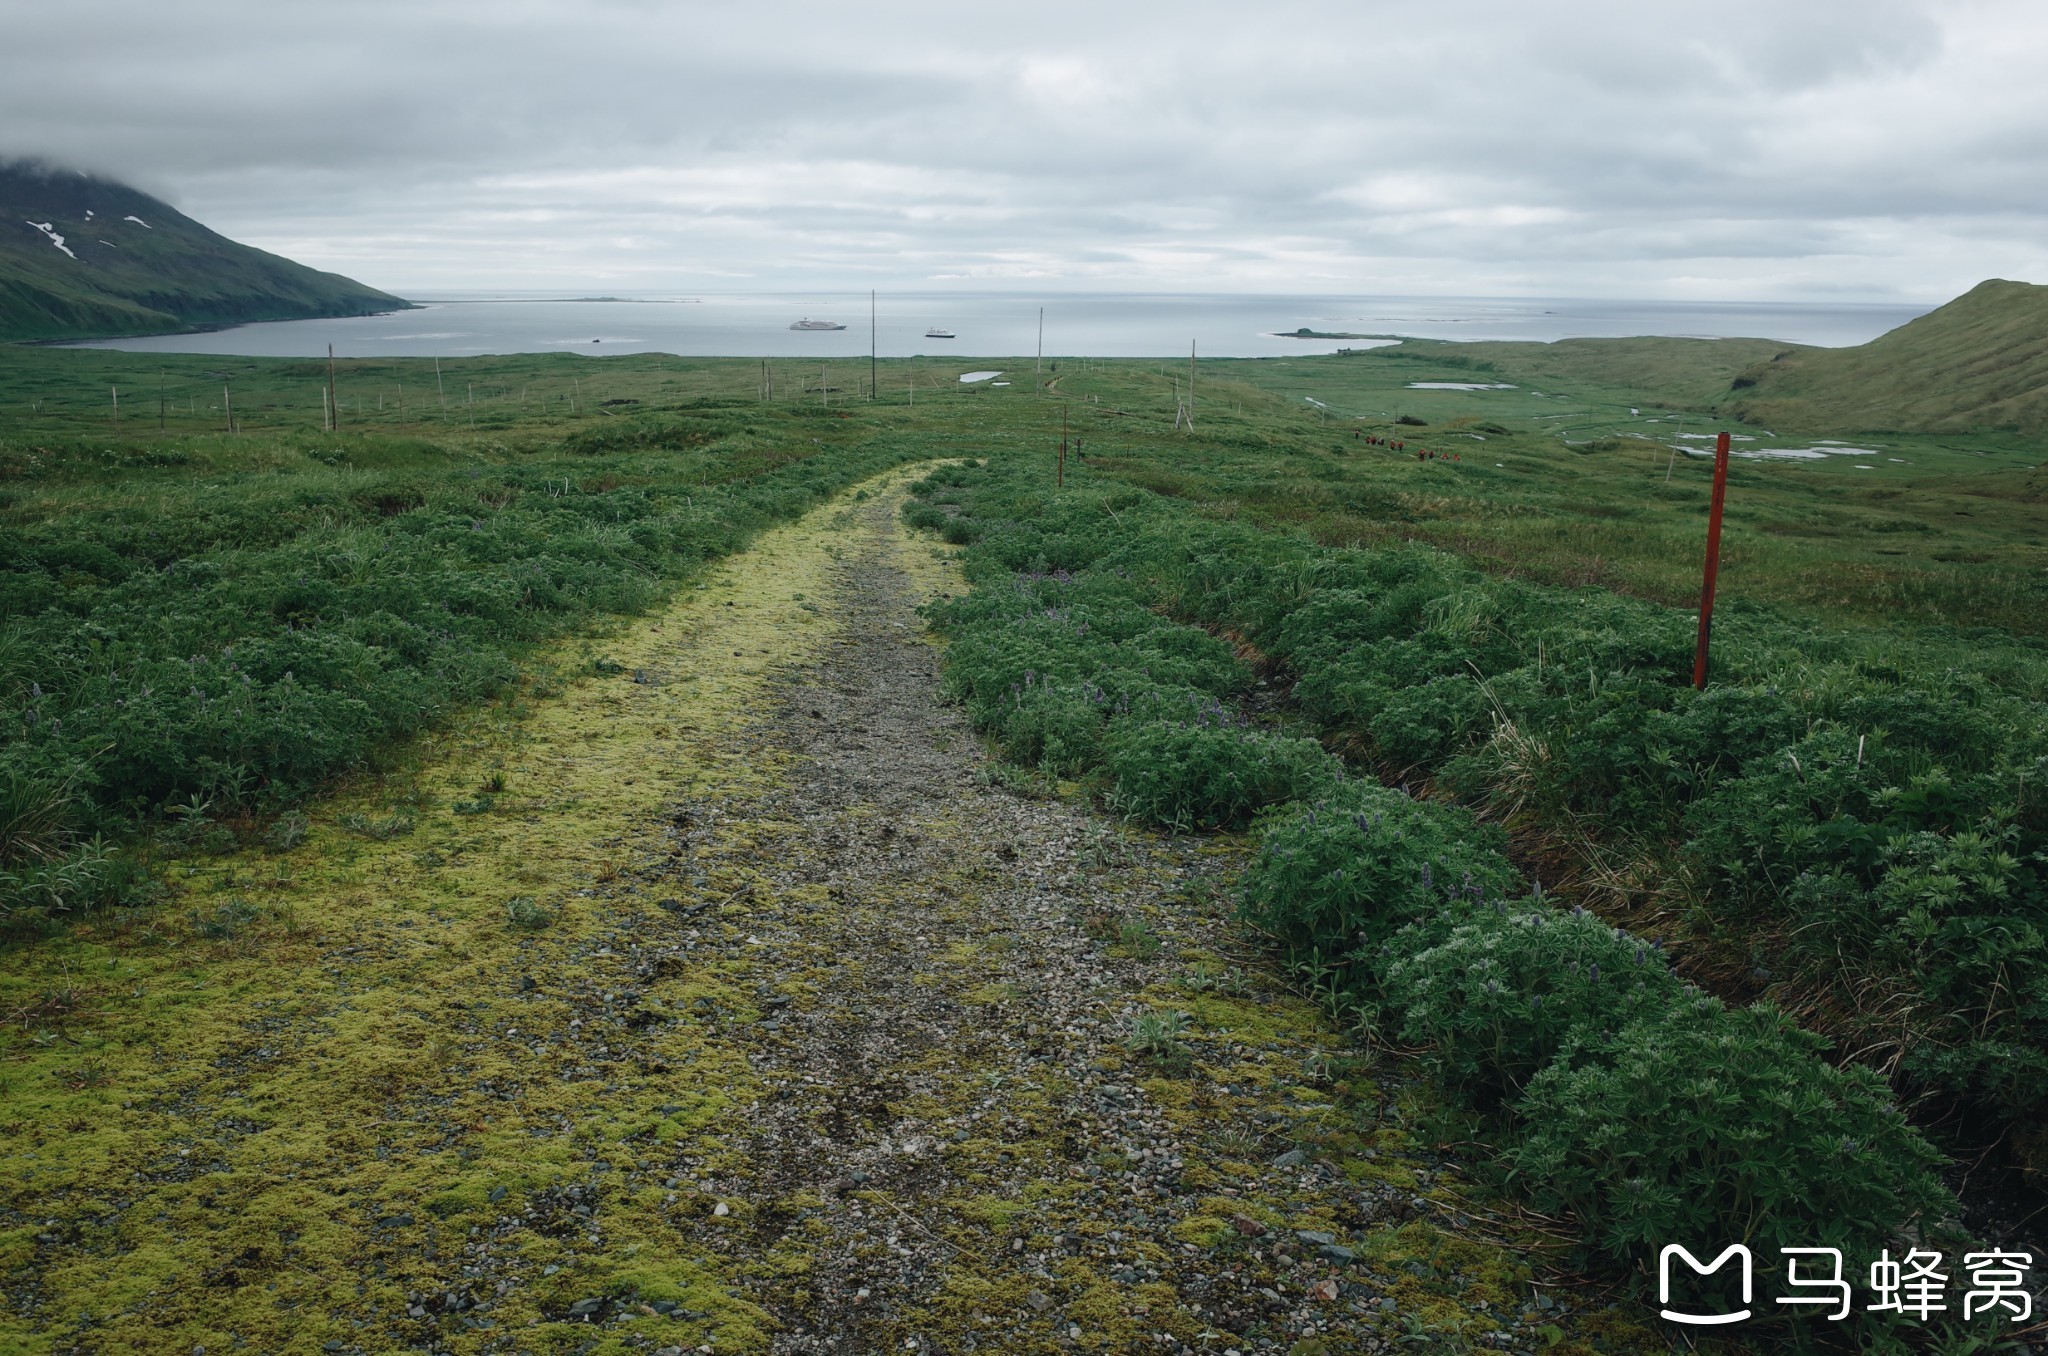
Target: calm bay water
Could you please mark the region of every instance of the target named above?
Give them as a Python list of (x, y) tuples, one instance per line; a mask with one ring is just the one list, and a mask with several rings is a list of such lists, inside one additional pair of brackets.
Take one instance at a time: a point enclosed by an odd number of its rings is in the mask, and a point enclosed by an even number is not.
[[(1644, 335), (1766, 338), (1829, 346), (1858, 345), (1925, 312), (1928, 307), (1890, 304), (1704, 303), (1545, 299), (1321, 297), (1158, 294), (948, 293), (882, 295), (876, 308), (875, 343), (881, 356), (940, 355), (1017, 358), (1035, 352), (1040, 306), (1044, 307), (1044, 352), (1050, 356), (1151, 357), (1186, 355), (1191, 340), (1204, 357), (1252, 357), (1329, 352), (1361, 341), (1281, 339), (1274, 334), (1299, 329), (1461, 340), (1527, 340)], [(508, 294), (447, 296), (415, 310), (370, 317), (261, 323), (201, 334), (98, 341), (84, 345), (130, 351), (300, 357), (324, 356), (330, 343), (339, 356), (442, 356), (565, 351), (592, 355), (655, 352), (694, 356), (851, 357), (869, 353), (869, 307), (867, 294), (637, 294), (599, 300)], [(794, 332), (787, 325), (802, 318), (838, 321), (844, 331)], [(953, 340), (926, 338), (933, 325), (956, 332)]]

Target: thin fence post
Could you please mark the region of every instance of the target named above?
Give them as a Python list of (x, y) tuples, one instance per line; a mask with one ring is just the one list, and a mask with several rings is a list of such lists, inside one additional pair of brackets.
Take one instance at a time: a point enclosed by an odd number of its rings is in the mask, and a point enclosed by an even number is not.
[(1716, 439), (1716, 457), (1699, 619), (1693, 686), (1703, 691), (1707, 682), (1711, 621), (1717, 580), (1719, 551), (1730, 449), (1730, 435), (1723, 431)]

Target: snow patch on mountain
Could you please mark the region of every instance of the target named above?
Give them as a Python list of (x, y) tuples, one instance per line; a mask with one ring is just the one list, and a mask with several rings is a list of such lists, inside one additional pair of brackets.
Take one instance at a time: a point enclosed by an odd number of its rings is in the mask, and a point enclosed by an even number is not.
[(54, 231), (54, 223), (37, 223), (29, 220), (27, 223), (45, 234), (55, 246), (59, 250), (75, 260), (77, 256), (65, 245), (65, 237)]

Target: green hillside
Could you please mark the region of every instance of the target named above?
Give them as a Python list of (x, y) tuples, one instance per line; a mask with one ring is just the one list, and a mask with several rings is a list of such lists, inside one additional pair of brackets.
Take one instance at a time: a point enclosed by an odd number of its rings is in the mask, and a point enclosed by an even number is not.
[(1637, 392), (1645, 401), (1692, 406), (1713, 401), (1727, 391), (1730, 382), (1755, 365), (1781, 353), (1817, 351), (1784, 341), (1760, 338), (1696, 338), (1643, 336), (1622, 338), (1576, 338), (1547, 342), (1513, 341), (1456, 342), (1408, 340), (1397, 348), (1382, 351), (1389, 356), (1495, 373), (1523, 382), (1600, 389), (1622, 396)]
[(1753, 365), (1735, 377), (1721, 408), (1749, 422), (1773, 426), (1824, 427), (1860, 432), (1954, 433), (2000, 428), (2033, 435), (2048, 431), (2048, 286), (1996, 279), (1985, 281), (1957, 299), (1866, 344), (1848, 349), (1789, 349)]
[(406, 307), (401, 298), (227, 239), (147, 194), (115, 182), (34, 162), (0, 162), (0, 339), (60, 339), (161, 332), (252, 321), (366, 314)]

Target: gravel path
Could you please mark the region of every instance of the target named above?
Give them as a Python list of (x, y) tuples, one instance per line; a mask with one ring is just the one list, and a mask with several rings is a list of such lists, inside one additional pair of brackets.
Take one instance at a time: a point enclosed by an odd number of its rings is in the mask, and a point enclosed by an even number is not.
[[(821, 662), (786, 676), (759, 740), (788, 767), (780, 790), (756, 804), (706, 812), (772, 821), (775, 843), (693, 854), (680, 871), (736, 881), (758, 907), (725, 953), (775, 1006), (740, 1033), (765, 1091), (695, 1183), (740, 1217), (721, 1247), (776, 1322), (777, 1352), (1285, 1349), (1317, 1337), (1344, 1351), (1377, 1349), (1393, 1298), (1369, 1273), (1359, 1231), (1431, 1214), (1427, 1167), (1399, 1160), (1355, 1182), (1316, 1151), (1320, 1133), (1350, 1125), (1327, 1086), (1341, 1065), (1314, 1014), (1258, 978), (1219, 915), (1217, 878), (1232, 866), (1232, 846), (1125, 832), (1069, 802), (1025, 798), (992, 783), (957, 711), (934, 700), (938, 655), (920, 636), (893, 496), (867, 505), (851, 529), (827, 610), (845, 629)], [(1156, 1051), (1132, 1049), (1137, 1022), (1161, 1022)], [(1367, 1165), (1380, 1155), (1354, 1136)]]

